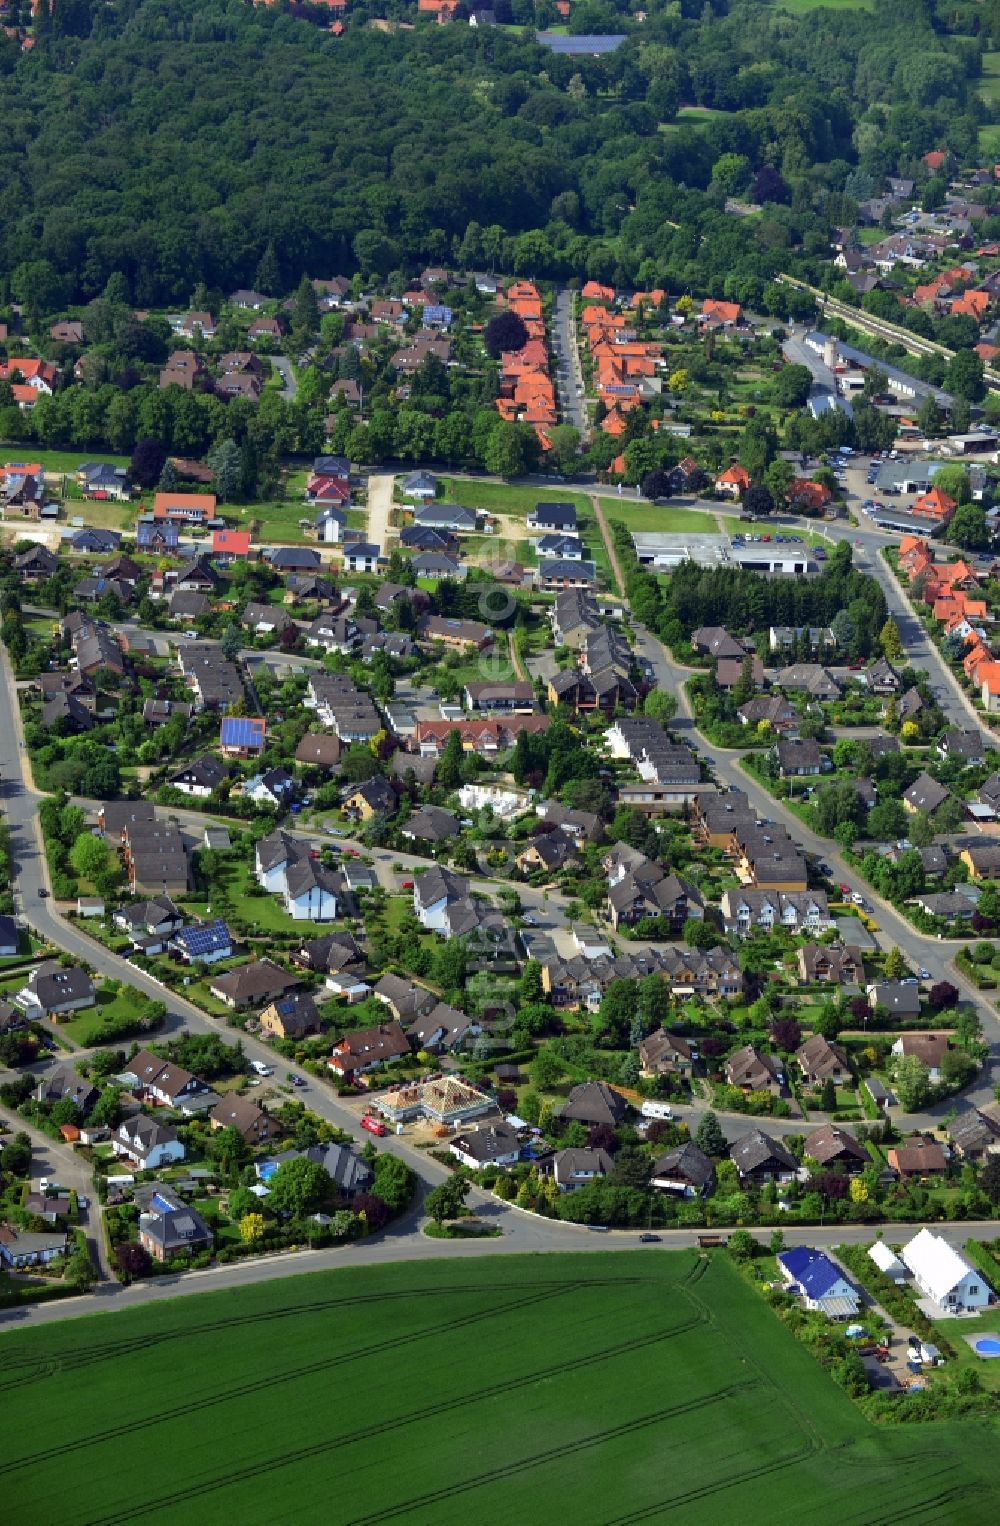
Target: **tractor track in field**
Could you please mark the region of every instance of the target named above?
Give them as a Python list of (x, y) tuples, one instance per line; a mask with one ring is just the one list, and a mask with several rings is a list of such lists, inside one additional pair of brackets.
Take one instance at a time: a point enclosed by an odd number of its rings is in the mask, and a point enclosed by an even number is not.
[[(181, 1326), (173, 1330), (106, 1345), (79, 1349), (68, 1356), (41, 1363), (35, 1358), (13, 1356), (4, 1360), (4, 1387), (10, 1389), (59, 1373), (69, 1373), (99, 1361), (148, 1352), (151, 1347), (171, 1341), (230, 1331), (249, 1326), (257, 1326), (303, 1314), (319, 1313), (340, 1308), (404, 1301), (413, 1297), (411, 1290), (405, 1289), (397, 1292), (370, 1294), (347, 1298), (333, 1298), (260, 1313)], [(644, 1278), (624, 1279), (589, 1279), (546, 1284), (541, 1296), (557, 1292), (574, 1291), (584, 1286), (633, 1285)], [(510, 1284), (479, 1284), (452, 1285), (428, 1290), (431, 1295), (508, 1293)]]
[(433, 1490), (378, 1513), (369, 1511), (364, 1516), (345, 1522), (342, 1526), (369, 1526), (375, 1522), (388, 1522), (417, 1510), (438, 1505), (459, 1495), (490, 1484), (497, 1484), (514, 1475), (576, 1455), (669, 1420), (716, 1404), (753, 1385), (746, 1383), (736, 1383), (694, 1400), (690, 1400), (654, 1411), (637, 1418), (507, 1464), (502, 1464), (481, 1474), (452, 1485)]
[[(426, 1404), (408, 1414), (394, 1416), (343, 1435), (334, 1436), (275, 1458), (252, 1462), (186, 1490), (172, 1490), (160, 1499), (133, 1502), (126, 1511), (92, 1519), (86, 1526), (122, 1526), (139, 1517), (167, 1507), (171, 1508), (240, 1482), (262, 1477), (275, 1470), (302, 1462), (334, 1449), (339, 1449), (398, 1430), (412, 1423), (433, 1419), (484, 1400), (516, 1393), (526, 1386), (555, 1379), (680, 1336), (706, 1322), (701, 1310), (686, 1322), (652, 1334), (647, 1333), (585, 1355), (498, 1382), (471, 1393), (456, 1394), (435, 1404)], [(231, 1390), (202, 1404), (156, 1416), (121, 1430), (126, 1433), (162, 1423), (165, 1419), (193, 1413), (212, 1404), (240, 1397), (243, 1390)], [(108, 1439), (119, 1440), (119, 1431), (102, 1431), (98, 1436), (43, 1454), (55, 1456)], [(333, 1363), (316, 1363), (312, 1369), (300, 1369), (286, 1377), (294, 1379), (311, 1370), (321, 1370)], [(751, 1385), (744, 1383), (731, 1385), (724, 1393), (733, 1392)], [(249, 1392), (257, 1392), (267, 1384), (248, 1385)], [(724, 1394), (714, 1394), (699, 1402), (713, 1402)], [(18, 1466), (31, 1466), (36, 1459), (27, 1457)], [(368, 1521), (380, 1518), (368, 1514), (364, 1519)], [(645, 1418), (634, 1425), (653, 1423)], [(507, 1310), (493, 1310), (496, 1315)]]

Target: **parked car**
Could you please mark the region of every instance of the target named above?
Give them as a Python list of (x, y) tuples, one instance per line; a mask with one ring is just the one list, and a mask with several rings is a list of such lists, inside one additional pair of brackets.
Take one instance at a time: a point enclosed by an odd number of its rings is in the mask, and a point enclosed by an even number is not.
[(388, 1132), (387, 1126), (383, 1120), (372, 1114), (364, 1114), (361, 1119), (361, 1127), (378, 1137), (384, 1137)]

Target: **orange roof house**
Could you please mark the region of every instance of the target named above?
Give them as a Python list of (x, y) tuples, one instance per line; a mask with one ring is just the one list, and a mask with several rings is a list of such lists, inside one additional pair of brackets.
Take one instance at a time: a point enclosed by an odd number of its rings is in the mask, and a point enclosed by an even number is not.
[(638, 308), (644, 304), (652, 306), (659, 306), (663, 301), (666, 295), (664, 289), (657, 288), (647, 292), (638, 291), (633, 294), (630, 305), (634, 308)]
[(986, 366), (992, 366), (997, 357), (1000, 356), (1000, 347), (984, 341), (974, 346), (974, 351), (982, 360)]
[(610, 473), (616, 475), (624, 475), (626, 471), (626, 463), (624, 455), (620, 453), (612, 462), (609, 468)]
[(707, 298), (702, 304), (701, 315), (702, 320), (720, 323), (726, 325), (735, 324), (739, 322), (741, 314), (741, 306), (735, 303)]
[(751, 478), (746, 469), (739, 463), (733, 463), (716, 478), (715, 486), (716, 490), (733, 497), (739, 497), (751, 484)]
[(931, 488), (928, 492), (917, 497), (911, 508), (911, 512), (915, 515), (923, 517), (929, 517), (942, 522), (947, 520), (957, 507), (957, 502), (937, 489)]
[(605, 286), (593, 280), (588, 280), (582, 288), (581, 295), (584, 301), (609, 302), (614, 302), (616, 293), (614, 288)]
[(825, 507), (832, 499), (832, 495), (829, 489), (822, 484), (809, 479), (793, 478), (788, 490), (788, 498), (790, 503), (804, 506), (819, 510)]
[(977, 290), (969, 290), (960, 296), (953, 299), (950, 305), (950, 313), (970, 316), (978, 322), (985, 316), (990, 304), (989, 293)]
[(1000, 664), (994, 663), (992, 654), (983, 642), (982, 638), (977, 636), (973, 644), (963, 658), (963, 669), (967, 677), (974, 682), (980, 682), (980, 671), (985, 666), (993, 665), (1000, 670)]
[(217, 502), (215, 494), (200, 494), (181, 492), (159, 492), (154, 495), (153, 506), (153, 516), (158, 519), (168, 519), (200, 523), (214, 516)]
[(947, 159), (947, 151), (941, 150), (934, 150), (926, 153), (922, 156), (922, 161), (932, 173), (940, 170), (944, 165)]
[(614, 407), (607, 413), (601, 422), (601, 430), (615, 439), (625, 433), (627, 425), (619, 407)]
[(904, 563), (916, 553), (922, 558), (933, 561), (933, 554), (924, 537), (913, 535), (903, 535), (899, 541), (898, 552), (901, 563)]
[(988, 712), (995, 713), (1000, 709), (1000, 663), (993, 661), (982, 663), (976, 671), (974, 680), (980, 688), (982, 701)]

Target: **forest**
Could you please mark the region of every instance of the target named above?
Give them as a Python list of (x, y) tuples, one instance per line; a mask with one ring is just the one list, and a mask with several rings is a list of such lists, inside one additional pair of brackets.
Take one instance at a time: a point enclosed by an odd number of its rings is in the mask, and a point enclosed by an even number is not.
[[(850, 220), (852, 205), (887, 173), (914, 173), (925, 150), (944, 145), (967, 161), (989, 110), (974, 93), (983, 49), (1000, 33), (1000, 0), (978, 5), (928, 0), (882, 0), (876, 11), (843, 9), (792, 15), (758, 0), (649, 0), (642, 25), (607, 0), (580, 0), (573, 29), (624, 30), (626, 43), (603, 58), (557, 56), (536, 43), (532, 29), (420, 25), (390, 33), (366, 25), (374, 15), (415, 18), (412, 0), (354, 6), (341, 38), (310, 22), (329, 16), (313, 7), (254, 7), (239, 0), (40, 0), (31, 52), (0, 37), (0, 293), (47, 313), (90, 301), (118, 270), (141, 309), (186, 301), (197, 282), (225, 291), (254, 282), (264, 254), (283, 291), (292, 292), (302, 274), (383, 276), (430, 261), (547, 277), (586, 276), (759, 301), (780, 268), (816, 276), (831, 224)], [(730, 197), (754, 199), (765, 210), (752, 224), (723, 210)], [(503, 12), (519, 22), (530, 15), (520, 0)], [(695, 124), (685, 123), (682, 106), (704, 108)], [(9, 16), (26, 12), (26, 0), (10, 0)]]

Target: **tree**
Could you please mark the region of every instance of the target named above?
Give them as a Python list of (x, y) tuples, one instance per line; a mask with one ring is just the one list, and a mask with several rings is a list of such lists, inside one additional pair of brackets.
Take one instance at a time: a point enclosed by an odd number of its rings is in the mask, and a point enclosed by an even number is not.
[(373, 1166), (375, 1177), (372, 1190), (385, 1204), (391, 1214), (399, 1214), (409, 1203), (413, 1194), (415, 1183), (414, 1175), (410, 1167), (396, 1155), (383, 1151), (378, 1156)]
[(110, 865), (111, 850), (106, 842), (88, 831), (83, 831), (75, 840), (69, 854), (69, 861), (75, 873), (81, 877), (96, 883), (107, 873)]
[(456, 790), (462, 782), (462, 767), (465, 755), (460, 731), (456, 730), (450, 731), (437, 768), (437, 782), (446, 790)]
[(832, 1078), (828, 1077), (823, 1084), (820, 1097), (820, 1107), (824, 1112), (831, 1113), (836, 1110), (836, 1089)]
[(978, 1185), (995, 1209), (1000, 1206), (1000, 1155), (994, 1154), (988, 1154), (979, 1174)]
[(957, 1005), (960, 993), (955, 985), (947, 981), (941, 981), (932, 986), (928, 994), (928, 1002), (934, 1013), (952, 1009)]
[(462, 1176), (453, 1175), (429, 1192), (424, 1201), (424, 1206), (429, 1216), (439, 1225), (446, 1220), (453, 1220), (461, 1216), (463, 1206), (470, 1190), (470, 1182)]
[(896, 1061), (893, 1072), (894, 1088), (901, 1104), (906, 1111), (913, 1112), (918, 1111), (930, 1102), (933, 1090), (931, 1085), (927, 1066), (915, 1055), (902, 1056)]
[(675, 718), (677, 711), (677, 701), (674, 695), (661, 688), (655, 688), (648, 692), (643, 702), (643, 714), (667, 726)]
[(207, 457), (207, 463), (214, 474), (217, 497), (223, 502), (230, 502), (239, 495), (242, 471), (242, 452), (234, 440), (226, 438)]
[(704, 1154), (718, 1159), (727, 1154), (728, 1148), (726, 1139), (716, 1115), (713, 1111), (706, 1111), (699, 1123), (695, 1137), (695, 1143)]
[(891, 662), (900, 660), (905, 656), (898, 628), (894, 619), (890, 616), (886, 620), (879, 633), (879, 640), (885, 657)]
[(898, 946), (892, 945), (886, 955), (884, 967), (885, 977), (891, 981), (899, 981), (907, 974), (908, 968), (906, 960)]
[(496, 360), (505, 352), (517, 352), (524, 348), (528, 340), (528, 331), (523, 319), (516, 313), (509, 309), (505, 309), (489, 319), (483, 330), (483, 342), (488, 354)]
[(948, 540), (965, 550), (983, 550), (989, 546), (990, 538), (984, 510), (981, 505), (974, 503), (967, 503), (957, 508), (948, 527), (947, 534)]
[(309, 277), (303, 274), (295, 294), (291, 316), (291, 334), (296, 343), (302, 345), (314, 337), (319, 332), (319, 312), (316, 292)]
[(773, 497), (769, 488), (762, 484), (757, 485), (752, 484), (743, 492), (742, 503), (744, 511), (753, 518), (767, 517), (773, 511), (774, 505)]
[(808, 398), (812, 383), (812, 376), (807, 367), (802, 365), (784, 365), (776, 375), (771, 385), (772, 397), (779, 407), (787, 409), (796, 409), (804, 406)]
[(540, 1091), (552, 1091), (564, 1073), (564, 1066), (552, 1048), (546, 1046), (538, 1050), (531, 1066), (531, 1077), (533, 1085)]
[(269, 1181), (268, 1207), (277, 1213), (287, 1213), (298, 1219), (330, 1207), (336, 1196), (335, 1184), (324, 1167), (302, 1156), (280, 1164)]
[(82, 1293), (87, 1291), (97, 1281), (97, 1274), (86, 1248), (77, 1248), (68, 1259), (64, 1275), (66, 1283)]
[(727, 1249), (730, 1255), (739, 1262), (748, 1262), (754, 1258), (759, 1248), (755, 1237), (746, 1230), (738, 1229), (729, 1237)]
[(243, 1216), (239, 1221), (239, 1230), (241, 1238), (244, 1244), (251, 1245), (258, 1244), (263, 1238), (265, 1231), (265, 1221), (261, 1213), (250, 1213)]
[(753, 180), (750, 193), (752, 201), (758, 203), (772, 202), (777, 203), (789, 202), (790, 196), (789, 188), (781, 174), (771, 166), (765, 164), (757, 172)]
[(116, 1264), (127, 1281), (148, 1274), (152, 1263), (150, 1255), (139, 1242), (122, 1242), (115, 1246), (114, 1255)]
[(643, 496), (653, 501), (665, 499), (669, 499), (672, 495), (672, 486), (669, 473), (661, 468), (657, 468), (643, 475), (640, 484), (640, 489)]
[(494, 427), (487, 441), (484, 459), (485, 468), (495, 475), (511, 478), (523, 475), (528, 465), (527, 445), (523, 431), (516, 423), (501, 420)]
[(945, 373), (944, 382), (945, 388), (957, 398), (972, 402), (978, 402), (984, 394), (984, 365), (982, 359), (971, 349), (959, 349), (948, 363)]
[(166, 451), (160, 440), (150, 435), (138, 440), (132, 452), (130, 473), (133, 481), (139, 488), (151, 489), (159, 480), (166, 460)]
[(787, 1053), (793, 1052), (800, 1047), (802, 1040), (800, 1024), (793, 1018), (779, 1018), (770, 1027), (770, 1037), (777, 1048)]
[(391, 1216), (389, 1207), (378, 1194), (358, 1193), (353, 1200), (353, 1206), (359, 1222), (367, 1233), (372, 1234), (377, 1233), (384, 1229)]

